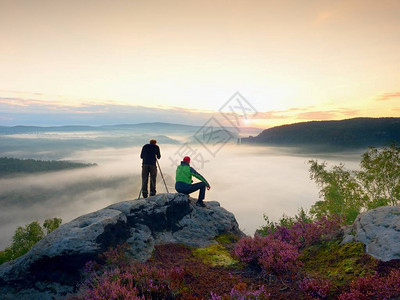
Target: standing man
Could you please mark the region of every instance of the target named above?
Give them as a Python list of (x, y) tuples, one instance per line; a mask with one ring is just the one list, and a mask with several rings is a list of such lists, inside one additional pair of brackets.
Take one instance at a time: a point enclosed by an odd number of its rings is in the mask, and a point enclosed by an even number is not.
[[(195, 191), (200, 190), (198, 200), (195, 204), (199, 206), (206, 207), (203, 201), (205, 197), (205, 189), (209, 190), (210, 186), (206, 179), (192, 167), (190, 167), (190, 157), (185, 156), (181, 164), (177, 167), (176, 174), (176, 181), (175, 188), (177, 192), (185, 194), (189, 194)], [(202, 181), (197, 183), (193, 184), (192, 176)]]
[(156, 193), (156, 183), (157, 171), (156, 160), (161, 158), (159, 146), (155, 144), (158, 142), (152, 138), (149, 143), (143, 146), (140, 157), (142, 160), (142, 193), (144, 198), (148, 198), (148, 179), (150, 174), (150, 196), (154, 196)]

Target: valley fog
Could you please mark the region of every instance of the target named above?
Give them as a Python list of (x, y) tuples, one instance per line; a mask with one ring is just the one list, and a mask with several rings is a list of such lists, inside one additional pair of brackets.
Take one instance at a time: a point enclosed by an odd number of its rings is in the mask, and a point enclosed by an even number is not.
[[(215, 156), (207, 155), (203, 165), (192, 165), (210, 182), (211, 190), (206, 192), (206, 201), (217, 201), (225, 208), (234, 214), (242, 231), (252, 236), (256, 229), (264, 224), (263, 214), (267, 215), (271, 221), (276, 221), (284, 214), (291, 216), (297, 213), (300, 207), (307, 209), (318, 200), (318, 187), (309, 179), (308, 160), (315, 159), (328, 162), (330, 166), (343, 162), (348, 169), (357, 169), (361, 153), (315, 154), (311, 153), (303, 154), (299, 151), (287, 148), (230, 144), (223, 146)], [(74, 151), (61, 158), (66, 160), (96, 163), (96, 167), (12, 177), (0, 180), (0, 199), (2, 207), (0, 214), (1, 235), (0, 240), (0, 250), (11, 244), (11, 238), (17, 226), (22, 226), (36, 220), (41, 223), (48, 218), (59, 217), (66, 223), (79, 216), (105, 207), (113, 203), (137, 198), (140, 190), (141, 181), (140, 177), (141, 167), (140, 153), (142, 144), (123, 148), (106, 148)], [(176, 162), (181, 145), (166, 145), (158, 143), (161, 149), (160, 165), (170, 192), (175, 192), (174, 185)], [(166, 193), (165, 187), (159, 171), (157, 178), (157, 193)], [(198, 191), (190, 195), (197, 199)]]

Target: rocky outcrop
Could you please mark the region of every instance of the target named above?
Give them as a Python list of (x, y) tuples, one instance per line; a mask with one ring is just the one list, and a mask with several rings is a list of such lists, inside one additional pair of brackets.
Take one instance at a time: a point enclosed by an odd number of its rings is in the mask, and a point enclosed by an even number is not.
[(155, 245), (166, 243), (180, 243), (191, 246), (203, 247), (216, 243), (213, 238), (224, 233), (242, 234), (233, 214), (220, 207), (219, 202), (208, 202), (205, 208), (197, 206), (188, 196), (181, 194), (161, 194), (150, 198), (123, 202), (115, 204), (103, 209), (80, 217), (61, 226), (35, 245), (29, 253), (11, 262), (6, 263), (0, 266), (0, 293), (6, 298), (8, 294), (10, 299), (46, 299), (61, 298), (65, 295), (75, 291), (77, 282), (81, 279), (81, 271), (87, 261), (98, 259), (98, 255), (108, 249), (124, 243), (128, 243), (130, 254), (139, 261), (145, 261), (150, 257)]
[(374, 209), (361, 214), (358, 216), (353, 224), (347, 231), (344, 236), (343, 243), (349, 242), (354, 240), (364, 243), (366, 246), (366, 252), (372, 256), (383, 261), (388, 261), (394, 259), (400, 259), (400, 207), (387, 206)]

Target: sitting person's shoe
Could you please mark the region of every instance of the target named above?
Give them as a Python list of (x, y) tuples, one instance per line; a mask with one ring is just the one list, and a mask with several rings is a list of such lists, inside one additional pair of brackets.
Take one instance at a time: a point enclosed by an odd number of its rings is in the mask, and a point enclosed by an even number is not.
[(206, 206), (203, 201), (199, 201), (199, 199), (196, 203), (197, 206), (206, 207)]

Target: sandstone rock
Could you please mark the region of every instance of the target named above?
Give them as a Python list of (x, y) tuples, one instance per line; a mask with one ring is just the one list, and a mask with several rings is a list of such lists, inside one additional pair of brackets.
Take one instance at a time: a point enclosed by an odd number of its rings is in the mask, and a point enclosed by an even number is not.
[(386, 206), (374, 209), (361, 214), (357, 217), (351, 228), (351, 232), (344, 235), (343, 243), (354, 240), (364, 243), (366, 246), (366, 252), (372, 256), (383, 261), (388, 261), (394, 259), (400, 259), (400, 207)]
[(212, 239), (220, 234), (229, 233), (242, 234), (233, 214), (220, 207), (219, 202), (207, 202), (207, 208), (199, 207), (184, 194), (158, 194), (146, 199), (127, 201), (115, 204), (103, 209), (80, 217), (68, 223), (64, 224), (37, 243), (29, 253), (13, 261), (0, 265), (0, 293), (7, 299), (47, 299), (60, 298), (76, 290), (76, 285), (81, 278), (81, 271), (87, 261), (97, 259), (99, 254), (111, 247), (125, 243), (129, 245), (130, 254), (139, 261), (145, 261), (150, 257), (155, 245), (165, 243), (178, 243), (198, 247), (202, 247), (217, 243)]

